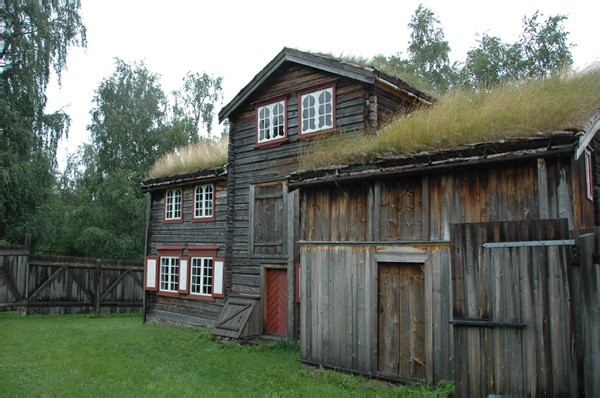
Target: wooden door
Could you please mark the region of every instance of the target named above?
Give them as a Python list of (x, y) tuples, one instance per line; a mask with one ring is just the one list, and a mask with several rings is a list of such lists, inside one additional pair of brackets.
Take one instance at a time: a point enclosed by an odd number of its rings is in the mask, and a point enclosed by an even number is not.
[(384, 374), (396, 375), (409, 379), (424, 379), (426, 375), (424, 341), (425, 335), (424, 276), (424, 264), (392, 263), (379, 263), (378, 268), (378, 371)]
[(286, 335), (287, 303), (287, 270), (283, 269), (266, 269), (266, 276), (265, 314), (266, 322), (266, 332), (275, 334)]

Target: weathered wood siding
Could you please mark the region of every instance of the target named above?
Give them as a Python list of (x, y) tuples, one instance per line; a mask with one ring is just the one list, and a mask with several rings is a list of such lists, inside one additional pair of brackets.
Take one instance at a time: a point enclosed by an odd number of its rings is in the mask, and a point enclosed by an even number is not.
[[(592, 323), (592, 334), (598, 334), (598, 282), (581, 281), (582, 274), (595, 277), (591, 254), (594, 245), (593, 234), (583, 235), (577, 242), (584, 256), (572, 258), (572, 245), (567, 242), (569, 235), (567, 219), (506, 222), (455, 224), (451, 228), (453, 307), (457, 396), (487, 396), (491, 394), (517, 396), (594, 396), (597, 391), (599, 377), (592, 375), (598, 365), (593, 362), (599, 346), (583, 336), (589, 336)], [(484, 247), (491, 242), (519, 242), (506, 247)], [(541, 241), (556, 241), (548, 246), (536, 246)], [(594, 321), (588, 317), (594, 307), (597, 312)]]
[(30, 254), (29, 248), (15, 249), (0, 248), (0, 308), (12, 310), (17, 309), (26, 314), (110, 313), (126, 313), (141, 310), (143, 297), (143, 263), (139, 261), (127, 261)]
[(360, 182), (305, 190), (305, 216), (303, 220), (302, 240), (313, 241), (449, 241), (449, 225), (457, 223), (526, 220), (552, 218), (567, 218), (570, 228), (593, 227), (593, 203), (585, 198), (585, 176), (581, 174), (581, 162), (574, 168), (569, 158), (542, 160), (542, 166), (536, 160), (499, 166), (472, 168), (423, 176), (402, 177), (374, 182)]
[[(425, 375), (427, 380), (435, 382), (445, 379), (452, 379), (454, 370), (452, 362), (453, 344), (451, 329), (451, 306), (449, 245), (423, 245), (415, 246), (320, 244), (301, 243), (300, 287), (301, 313), (300, 323), (302, 328), (300, 336), (301, 359), (307, 362), (369, 374), (390, 376), (388, 370), (378, 371), (378, 264), (401, 262), (408, 253), (417, 252), (424, 257), (424, 303), (422, 303), (425, 335), (418, 337), (423, 339), (425, 355)], [(390, 261), (382, 261), (377, 257), (382, 252), (387, 254)], [(396, 376), (400, 379), (412, 379), (407, 376)]]
[[(466, 168), (449, 171), (376, 180), (358, 180), (351, 183), (302, 188), (301, 257), (301, 360), (367, 373), (377, 373), (377, 266), (380, 253), (387, 250), (423, 250), (427, 259), (424, 263), (425, 291), (425, 314), (426, 380), (434, 382), (455, 377), (453, 352), (454, 330), (449, 323), (452, 319), (449, 243), (451, 225), (475, 222), (550, 219), (566, 218), (569, 229), (587, 227), (593, 223), (592, 202), (581, 196), (580, 165), (567, 156)], [(336, 347), (341, 337), (344, 349)], [(573, 199), (579, 200), (574, 210)]]
[[(262, 88), (255, 91), (245, 104), (229, 117), (231, 124), (228, 179), (229, 197), (229, 222), (231, 245), (227, 257), (232, 266), (228, 292), (239, 295), (251, 295), (257, 297), (261, 294), (261, 266), (267, 264), (286, 264), (289, 258), (287, 243), (288, 229), (285, 225), (289, 208), (284, 197), (281, 206), (273, 196), (288, 192), (283, 180), (291, 172), (297, 170), (297, 156), (310, 145), (310, 141), (298, 139), (298, 90), (330, 80), (338, 76), (295, 64), (286, 64)], [(287, 131), (288, 141), (274, 148), (255, 149), (255, 112), (252, 103), (280, 95), (287, 95)], [(368, 86), (340, 77), (336, 82), (336, 122), (338, 131), (351, 131), (366, 128), (368, 121)], [(269, 194), (264, 186), (274, 182), (279, 182), (278, 188), (273, 188), (276, 192)], [(278, 224), (274, 226), (271, 220)]]
[[(147, 256), (157, 256), (159, 246), (218, 246), (217, 257), (225, 257), (226, 220), (227, 216), (227, 190), (225, 181), (215, 183), (214, 205), (215, 221), (192, 222), (193, 213), (194, 185), (182, 187), (183, 199), (183, 223), (164, 223), (164, 208), (165, 190), (152, 191)], [(179, 297), (171, 297), (161, 296), (156, 292), (146, 291), (146, 321), (208, 327), (212, 327), (219, 315), (225, 300), (217, 298), (213, 301), (205, 301), (190, 299), (184, 294)], [(204, 184), (200, 182), (196, 185)]]

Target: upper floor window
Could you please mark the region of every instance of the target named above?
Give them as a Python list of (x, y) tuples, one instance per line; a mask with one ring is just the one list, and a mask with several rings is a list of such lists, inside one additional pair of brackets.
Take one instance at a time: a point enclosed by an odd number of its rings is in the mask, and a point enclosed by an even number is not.
[(182, 220), (182, 190), (179, 188), (166, 191), (165, 196), (165, 221), (178, 221)]
[(256, 143), (259, 147), (262, 144), (267, 144), (280, 141), (285, 140), (287, 136), (286, 129), (287, 122), (286, 107), (286, 100), (282, 100), (280, 101), (256, 107)]
[(299, 104), (300, 102), (300, 133), (304, 135), (312, 133), (335, 129), (335, 91), (333, 86), (300, 95)]
[(194, 206), (193, 221), (201, 221), (214, 220), (214, 187), (211, 183), (207, 185), (196, 186), (194, 192)]

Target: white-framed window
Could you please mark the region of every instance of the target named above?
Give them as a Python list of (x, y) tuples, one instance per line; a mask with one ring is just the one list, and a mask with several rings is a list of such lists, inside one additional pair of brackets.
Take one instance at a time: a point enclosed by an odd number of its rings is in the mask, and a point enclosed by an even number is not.
[(165, 194), (165, 220), (167, 221), (182, 220), (182, 191), (179, 187), (178, 189), (167, 190)]
[(301, 108), (300, 117), (300, 130), (301, 134), (307, 134), (335, 128), (335, 118), (334, 87), (329, 87), (320, 90), (300, 95), (300, 104)]
[(178, 292), (179, 276), (179, 257), (171, 256), (161, 256), (160, 259), (160, 291), (176, 293)]
[(260, 144), (282, 139), (286, 138), (286, 101), (284, 100), (257, 107), (256, 110), (257, 135), (255, 143)]
[(586, 196), (589, 200), (593, 201), (593, 171), (592, 158), (593, 160), (592, 154), (590, 150), (586, 149), (584, 153), (585, 155), (585, 162), (586, 184)]
[(214, 215), (214, 186), (211, 184), (196, 186), (194, 192), (194, 219), (212, 219)]
[(192, 257), (191, 262), (191, 270), (190, 274), (191, 278), (190, 283), (190, 294), (194, 294), (206, 296), (212, 296), (213, 291), (213, 258), (205, 257)]

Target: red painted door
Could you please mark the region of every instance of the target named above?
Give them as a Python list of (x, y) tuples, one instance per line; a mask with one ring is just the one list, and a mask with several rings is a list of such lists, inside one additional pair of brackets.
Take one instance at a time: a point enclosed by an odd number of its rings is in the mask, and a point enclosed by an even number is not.
[(279, 270), (269, 269), (266, 273), (266, 329), (267, 333), (285, 335), (286, 331), (287, 297), (287, 270)]

